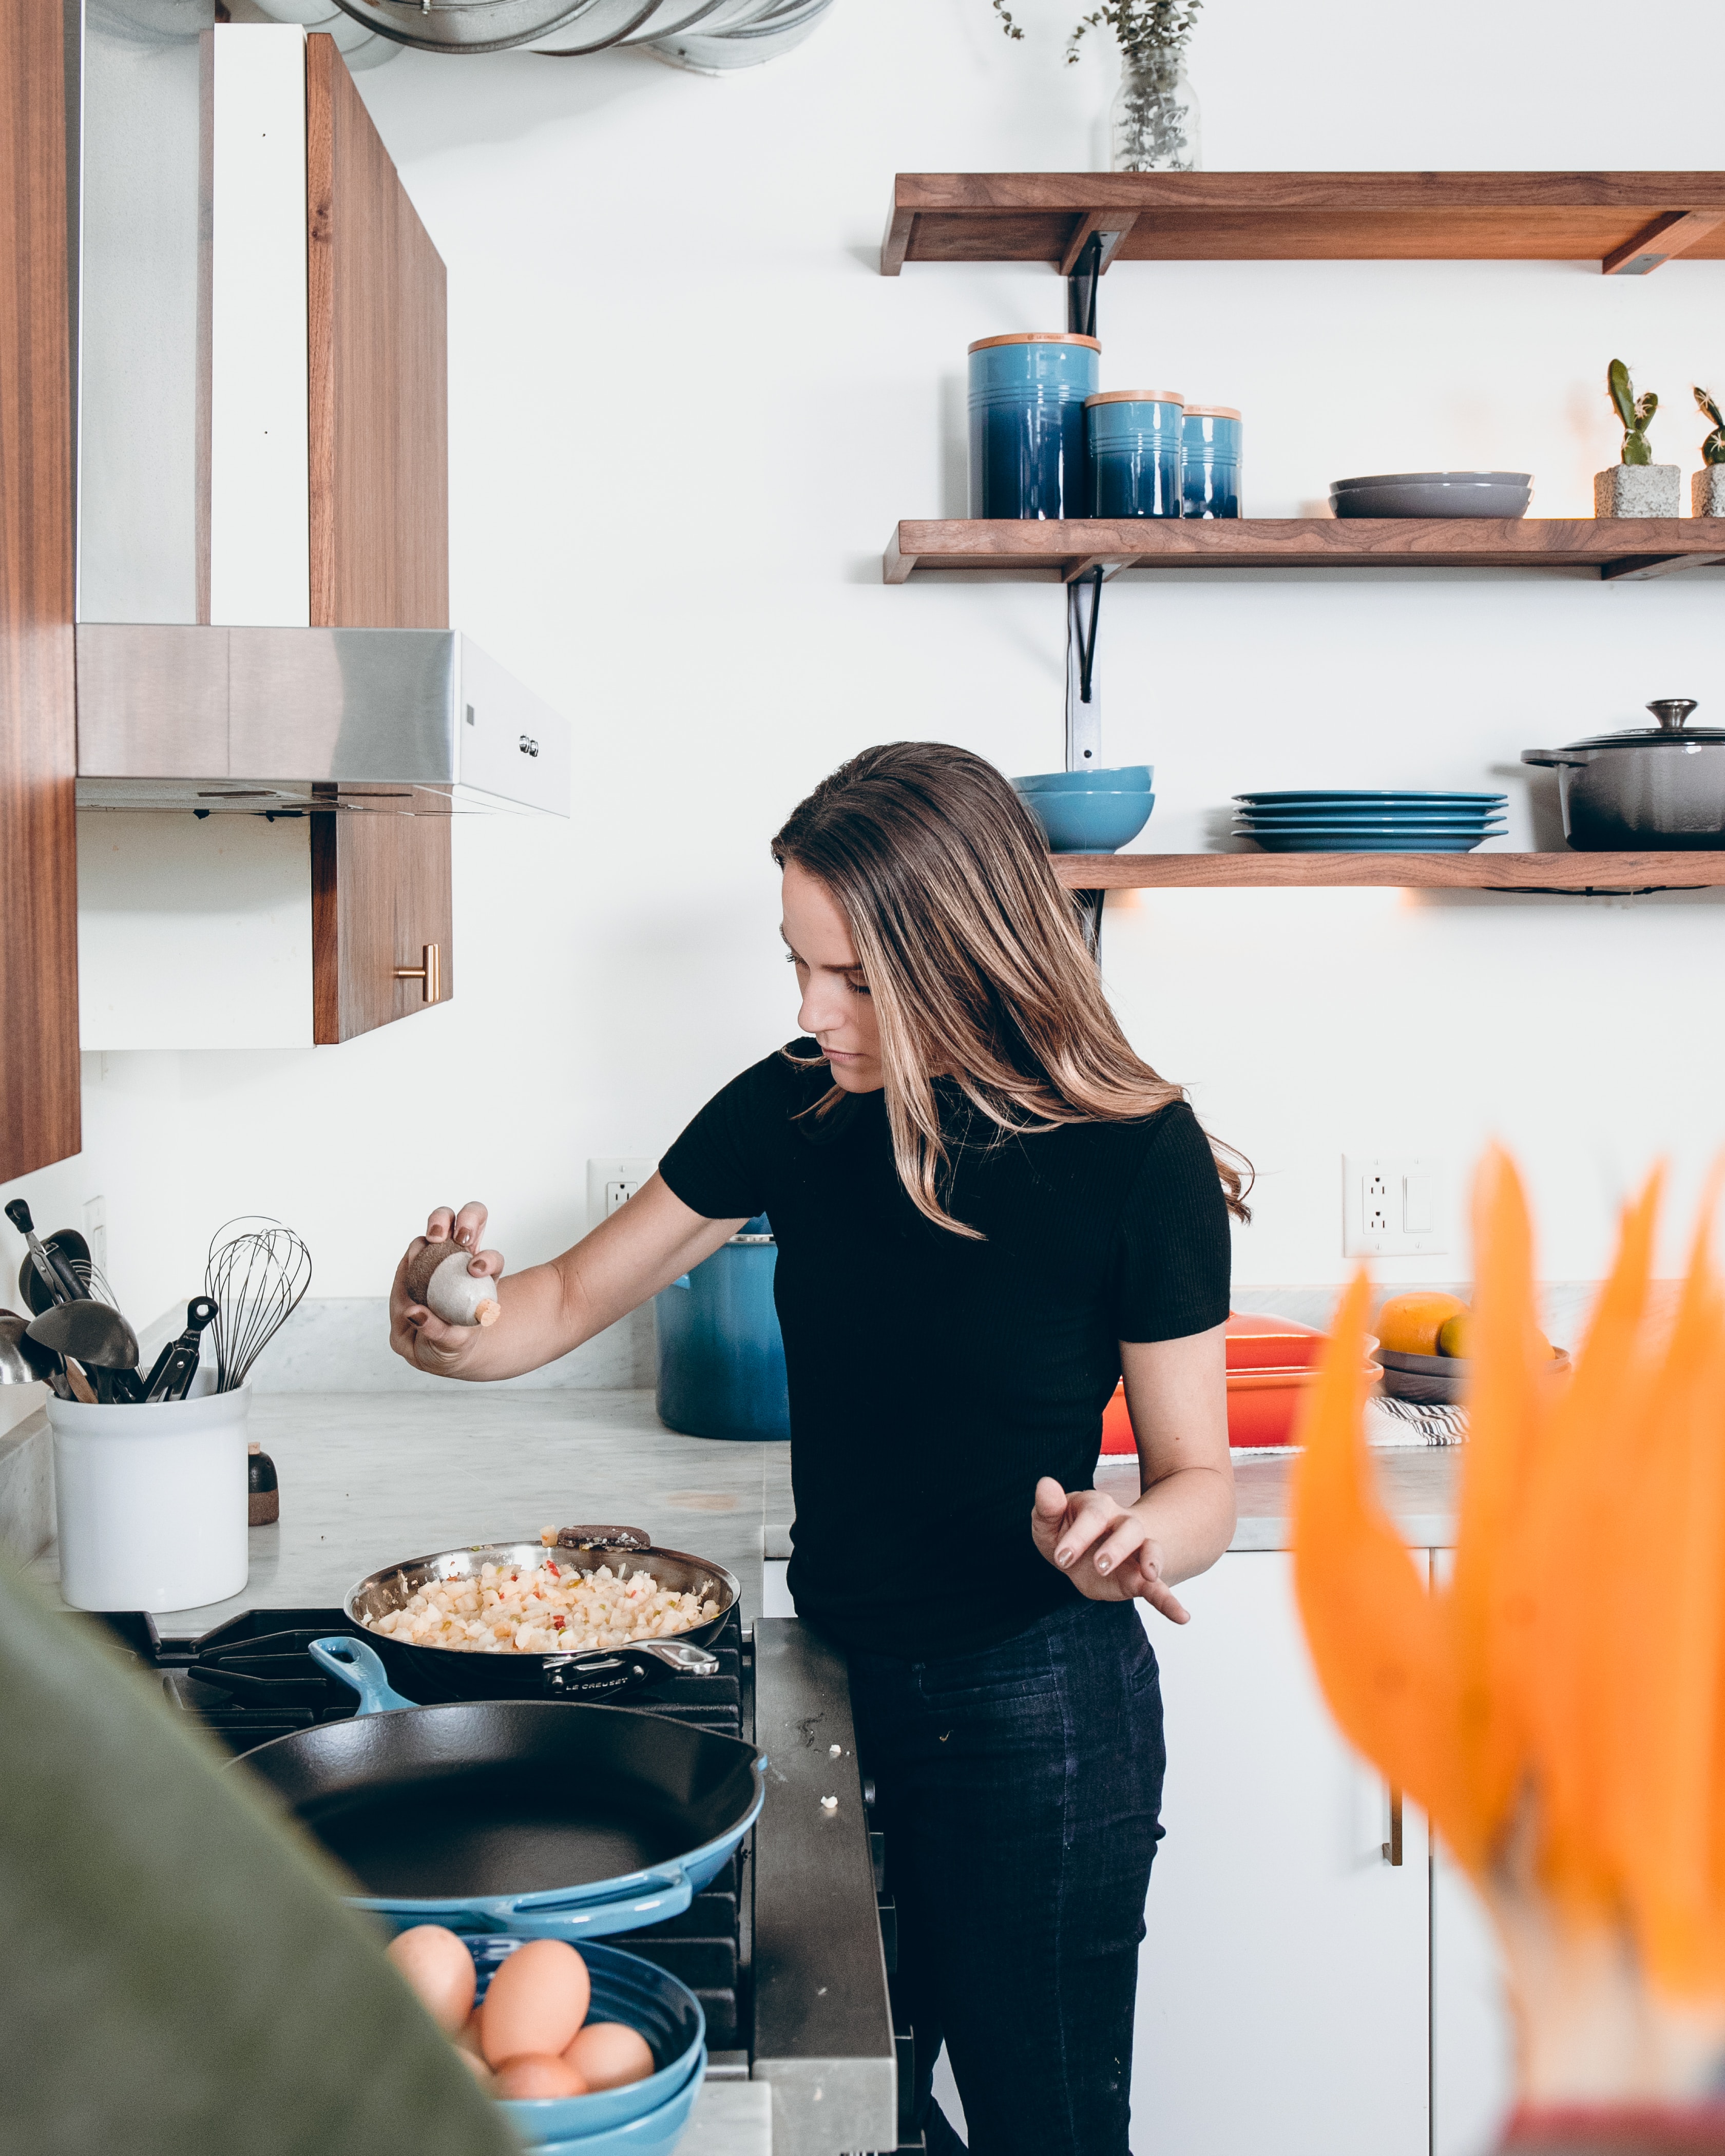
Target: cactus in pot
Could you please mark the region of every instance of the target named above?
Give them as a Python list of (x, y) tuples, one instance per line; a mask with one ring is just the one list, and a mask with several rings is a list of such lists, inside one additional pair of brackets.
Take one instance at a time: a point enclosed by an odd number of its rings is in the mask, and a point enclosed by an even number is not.
[(1613, 359), (1608, 371), (1608, 392), (1625, 432), (1620, 461), (1626, 465), (1649, 466), (1652, 461), (1651, 447), (1645, 429), (1659, 407), (1656, 393), (1646, 392), (1636, 396), (1626, 365), (1620, 359)]
[(1725, 418), (1715, 398), (1698, 385), (1693, 387), (1692, 393), (1700, 412), (1712, 422), (1712, 429), (1700, 444), (1704, 469), (1692, 476), (1692, 512), (1697, 516), (1725, 517)]
[(1620, 465), (1595, 475), (1595, 515), (1601, 517), (1675, 517), (1680, 511), (1681, 468), (1654, 462), (1646, 430), (1659, 406), (1658, 396), (1651, 390), (1636, 394), (1626, 363), (1614, 358), (1608, 367), (1606, 390), (1624, 431)]
[(1697, 385), (1692, 392), (1700, 411), (1713, 423), (1713, 431), (1705, 438), (1701, 446), (1704, 463), (1712, 466), (1725, 465), (1725, 418), (1722, 415), (1717, 402), (1708, 392)]

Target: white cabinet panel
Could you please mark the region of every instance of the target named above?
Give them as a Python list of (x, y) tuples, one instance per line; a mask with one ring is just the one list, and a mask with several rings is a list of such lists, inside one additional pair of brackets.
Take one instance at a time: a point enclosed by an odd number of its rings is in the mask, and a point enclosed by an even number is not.
[[(1502, 1958), (1490, 1921), (1462, 1873), (1440, 1845), (1433, 1861), (1432, 2044), (1433, 2156), (1484, 2156), (1493, 2148), (1514, 2094), (1514, 2039), (1503, 1986)], [(1435, 1554), (1435, 1577), (1447, 1580), (1453, 1566), (1453, 1552)]]
[(298, 25), (222, 24), (213, 32), (209, 500), (209, 621), (227, 624), (304, 626), (310, 623), (309, 393), (305, 61), (305, 32)]
[(1465, 1876), (1440, 1849), (1434, 1867), (1432, 1985), (1433, 2056), (1433, 2156), (1486, 2156), (1497, 2145), (1514, 2089), (1513, 2033), (1504, 1997), (1501, 1960), (1495, 1933)]
[(1424, 1819), (1406, 1810), (1400, 1867), (1385, 1861), (1389, 1804), (1382, 1780), (1353, 1758), (1332, 1723), (1307, 1659), (1285, 1553), (1235, 1553), (1180, 1590), (1194, 1620), (1181, 1629), (1146, 1614), (1162, 1667), (1169, 1753), (1163, 1845), (1153, 1875), (1141, 1965), (1132, 2088), (1134, 2143), (1168, 2156), (1427, 2156), (1429, 2147), (1429, 1857)]
[(185, 811), (83, 814), (79, 824), (79, 986), (81, 1045), (86, 1050), (309, 1048), (312, 1044), (312, 922), (308, 820), (215, 814), (201, 821)]

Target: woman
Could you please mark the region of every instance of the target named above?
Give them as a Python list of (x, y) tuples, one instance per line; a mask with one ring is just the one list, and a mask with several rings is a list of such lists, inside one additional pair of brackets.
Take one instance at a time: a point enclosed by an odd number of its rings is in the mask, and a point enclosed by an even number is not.
[[(752, 1215), (768, 1214), (779, 1245), (775, 1289), (789, 1373), (796, 1518), (789, 1583), (799, 1610), (848, 1650), (860, 1758), (876, 1782), (900, 1917), (899, 2005), (915, 2027), (919, 2114), (932, 2153), (962, 2146), (930, 2097), (931, 2066), (944, 2038), (978, 2156), (1126, 2156), (1137, 1953), (1158, 1820), (1163, 1758), (1157, 1664), (1132, 1599), (1186, 1622), (1173, 1587), (1214, 1563), (1234, 1530), (1224, 1373), (1230, 1206), (1240, 1213), (1239, 1177), (1217, 1160), (1180, 1091), (1135, 1056), (1114, 1020), (1035, 827), (1007, 783), (982, 759), (945, 745), (902, 743), (865, 751), (819, 786), (773, 841), (783, 873), (783, 932), (801, 993), (802, 1039), (744, 1072), (699, 1113), (632, 1202), (559, 1259), (501, 1281), (502, 1320), (486, 1332), (448, 1327), (394, 1286), (392, 1342), (418, 1368), (468, 1379), (511, 1376), (568, 1352), (720, 1248)], [(1142, 1496), (1128, 1508), (1092, 1490), (1101, 1411), (1122, 1371), (1140, 1455)], [(434, 1212), (426, 1232), (473, 1250), (470, 1272), (501, 1275), (502, 1258), (480, 1248), (485, 1209)]]

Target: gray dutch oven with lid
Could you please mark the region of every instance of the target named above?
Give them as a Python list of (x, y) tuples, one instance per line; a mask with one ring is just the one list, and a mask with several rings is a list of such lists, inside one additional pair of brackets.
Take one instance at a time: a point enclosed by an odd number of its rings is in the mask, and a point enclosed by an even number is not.
[(1664, 698), (1648, 704), (1657, 726), (1591, 737), (1558, 749), (1524, 750), (1522, 762), (1558, 769), (1565, 834), (1568, 844), (1583, 850), (1725, 849), (1725, 730), (1688, 726), (1694, 700)]

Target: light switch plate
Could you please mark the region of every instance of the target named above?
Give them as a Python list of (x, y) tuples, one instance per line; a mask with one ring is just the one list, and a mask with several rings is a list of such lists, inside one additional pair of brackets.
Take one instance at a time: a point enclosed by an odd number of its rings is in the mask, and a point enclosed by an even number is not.
[(1348, 1156), (1343, 1158), (1343, 1254), (1347, 1256), (1442, 1255), (1450, 1250), (1450, 1178), (1445, 1162), (1430, 1156)]

